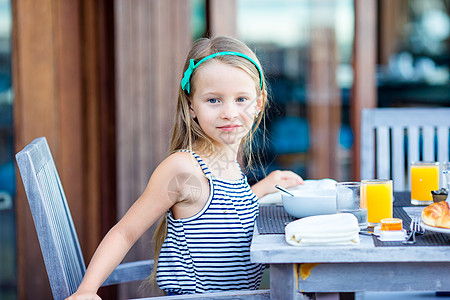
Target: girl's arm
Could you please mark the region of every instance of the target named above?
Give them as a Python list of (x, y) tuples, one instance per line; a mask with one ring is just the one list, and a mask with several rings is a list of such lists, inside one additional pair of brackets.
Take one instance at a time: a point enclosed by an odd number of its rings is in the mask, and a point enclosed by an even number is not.
[(170, 156), (158, 166), (151, 177), (147, 186), (143, 193), (127, 212), (123, 218), (109, 231), (100, 244), (94, 254), (88, 267), (85, 275), (76, 293), (69, 297), (70, 300), (89, 299), (100, 299), (96, 294), (98, 289), (101, 285), (123, 259), (129, 250), (148, 228), (153, 224), (171, 207), (175, 204), (176, 200), (169, 197), (168, 188), (168, 183), (175, 175), (181, 171), (179, 167), (187, 164), (181, 164), (178, 156)]
[(303, 179), (298, 175), (291, 171), (284, 171), (278, 170), (272, 172), (267, 176), (263, 179), (252, 186), (251, 188), (255, 195), (259, 198), (263, 197), (264, 195), (278, 191), (275, 187), (275, 185), (279, 185), (286, 188), (300, 184), (303, 184)]

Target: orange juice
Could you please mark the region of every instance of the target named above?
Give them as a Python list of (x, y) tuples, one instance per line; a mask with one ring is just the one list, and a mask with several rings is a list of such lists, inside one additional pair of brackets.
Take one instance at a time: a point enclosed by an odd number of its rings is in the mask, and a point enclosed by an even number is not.
[(392, 180), (386, 180), (374, 179), (372, 180), (363, 180), (362, 182), (366, 183), (365, 189), (366, 201), (367, 204), (368, 222), (371, 225), (375, 225), (380, 223), (382, 219), (387, 218), (393, 218), (393, 189)]
[(411, 164), (411, 203), (417, 205), (427, 205), (433, 203), (431, 191), (439, 189), (439, 162), (415, 162)]

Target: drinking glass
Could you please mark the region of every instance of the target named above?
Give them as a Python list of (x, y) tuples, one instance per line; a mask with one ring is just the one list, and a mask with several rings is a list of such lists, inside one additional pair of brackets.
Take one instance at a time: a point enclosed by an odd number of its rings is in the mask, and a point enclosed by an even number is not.
[(416, 205), (428, 205), (434, 202), (433, 200), (431, 191), (439, 189), (439, 162), (425, 162), (421, 161), (419, 162), (412, 162), (410, 166), (411, 182), (411, 204)]
[(368, 222), (369, 226), (375, 226), (380, 224), (381, 220), (385, 218), (393, 218), (393, 185), (392, 180), (384, 179), (371, 179), (369, 180), (361, 180), (366, 185), (361, 188), (365, 191), (367, 206)]
[(447, 191), (450, 190), (450, 183), (447, 179), (448, 177), (449, 176), (445, 174), (450, 174), (450, 162), (443, 162), (442, 165), (442, 179), (441, 183), (442, 183), (441, 187), (447, 190)]
[(365, 193), (365, 189), (361, 188), (366, 184), (359, 182), (340, 182), (336, 184), (336, 203), (337, 213), (351, 213), (357, 218), (360, 229), (364, 229), (368, 227), (367, 210), (367, 206)]

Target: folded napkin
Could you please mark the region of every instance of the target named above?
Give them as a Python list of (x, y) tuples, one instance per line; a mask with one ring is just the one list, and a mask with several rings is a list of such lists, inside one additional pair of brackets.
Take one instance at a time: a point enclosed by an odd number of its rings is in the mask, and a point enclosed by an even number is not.
[(358, 245), (360, 241), (359, 238), (359, 228), (357, 219), (354, 215), (347, 213), (340, 213), (338, 214), (322, 215), (307, 217), (289, 223), (285, 228), (285, 237), (288, 244), (297, 246), (308, 245)]
[[(336, 180), (325, 178), (327, 179), (311, 180), (305, 180), (304, 183), (288, 189), (289, 191), (294, 192), (298, 190), (305, 190), (312, 189), (310, 190), (316, 189), (314, 190), (321, 189), (335, 189)], [(281, 193), (280, 191), (276, 191), (278, 192), (271, 193), (264, 196), (259, 199), (260, 204), (282, 204)]]

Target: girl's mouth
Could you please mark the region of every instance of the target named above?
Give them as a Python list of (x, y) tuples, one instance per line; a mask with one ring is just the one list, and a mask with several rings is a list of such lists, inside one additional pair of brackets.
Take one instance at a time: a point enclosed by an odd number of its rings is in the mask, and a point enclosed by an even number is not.
[(225, 125), (223, 126), (216, 127), (219, 129), (227, 132), (233, 131), (241, 127), (241, 125)]

